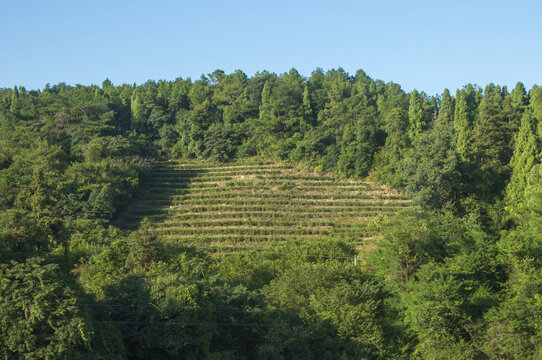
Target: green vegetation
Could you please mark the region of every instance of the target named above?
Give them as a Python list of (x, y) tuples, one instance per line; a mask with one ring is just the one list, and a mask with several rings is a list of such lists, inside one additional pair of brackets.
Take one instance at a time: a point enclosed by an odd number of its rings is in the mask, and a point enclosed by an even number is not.
[(377, 215), (386, 214), (390, 215), (401, 209), (408, 207), (410, 203), (404, 195), (389, 192), (365, 182), (353, 180), (343, 180), (327, 175), (310, 173), (274, 163), (229, 163), (225, 166), (197, 163), (181, 163), (171, 161), (157, 163), (147, 171), (140, 188), (140, 193), (116, 223), (123, 229), (137, 228), (143, 217), (147, 216), (154, 224), (154, 231), (169, 243), (181, 243), (185, 245), (202, 246), (208, 250), (214, 246), (229, 248), (235, 244), (237, 250), (242, 246), (268, 249), (284, 241), (298, 239), (340, 239), (353, 246), (363, 246), (365, 238), (378, 235), (366, 225)]
[(453, 95), (447, 90), (435, 98), (417, 90), (407, 93), (396, 84), (371, 79), (361, 70), (352, 76), (340, 69), (325, 72), (319, 69), (306, 79), (293, 70), (281, 75), (263, 72), (249, 78), (239, 70), (229, 75), (219, 70), (197, 80), (184, 79), (115, 86), (108, 79), (100, 86), (47, 85), (43, 90), (0, 89), (0, 357), (7, 359), (253, 359), (389, 359), (541, 359), (542, 353), (542, 89), (536, 85), (528, 91), (520, 83), (512, 90), (489, 83), (484, 89), (469, 84)]

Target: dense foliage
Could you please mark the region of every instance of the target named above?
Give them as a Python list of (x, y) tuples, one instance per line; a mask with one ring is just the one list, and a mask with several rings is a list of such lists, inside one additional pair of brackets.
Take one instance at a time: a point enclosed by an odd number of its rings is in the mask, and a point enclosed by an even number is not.
[[(115, 86), (107, 79), (101, 86), (57, 85), (29, 91), (21, 87), (0, 90), (0, 354), (3, 358), (128, 359), (338, 358), (511, 359), (542, 358), (542, 111), (542, 87), (535, 86), (527, 92), (521, 82), (512, 90), (491, 84), (483, 88), (469, 84), (452, 96), (448, 90), (434, 97), (415, 90), (407, 94), (396, 84), (371, 79), (361, 69), (353, 77), (340, 69), (325, 72), (319, 69), (305, 79), (295, 69), (280, 75), (264, 72), (248, 77), (241, 71), (228, 74), (218, 70), (195, 81), (184, 79)], [(376, 249), (354, 267), (351, 259), (356, 250), (340, 240), (288, 241), (275, 253), (246, 253), (214, 256), (201, 249), (163, 243), (148, 221), (141, 222), (139, 230), (126, 235), (111, 223), (137, 190), (141, 175), (157, 158), (194, 159), (222, 162), (252, 157), (289, 161), (343, 177), (367, 178), (405, 191), (418, 206), (390, 218), (380, 217), (370, 225), (383, 236)]]

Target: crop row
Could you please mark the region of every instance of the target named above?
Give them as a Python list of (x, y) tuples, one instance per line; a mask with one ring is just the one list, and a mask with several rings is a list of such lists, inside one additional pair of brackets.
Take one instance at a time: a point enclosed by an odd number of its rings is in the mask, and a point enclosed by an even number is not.
[(146, 183), (146, 188), (152, 190), (156, 189), (173, 190), (178, 189), (180, 185), (192, 189), (202, 189), (222, 187), (226, 186), (255, 187), (263, 187), (278, 186), (287, 189), (288, 187), (320, 189), (334, 187), (334, 188), (349, 189), (353, 188), (357, 190), (362, 189), (371, 190), (370, 186), (363, 184), (354, 184), (350, 182), (342, 181), (327, 181), (329, 180), (312, 181), (294, 182), (290, 180), (280, 181), (282, 180), (272, 180), (255, 181), (251, 180), (237, 181), (231, 181), (225, 182), (202, 182), (198, 183), (184, 182), (180, 183), (162, 182)]
[[(269, 212), (278, 211), (277, 206), (254, 205), (233, 205), (231, 206), (195, 206), (179, 208), (149, 208), (147, 207), (134, 209), (133, 214), (142, 216), (151, 215), (183, 213), (208, 212), (232, 211), (241, 212)], [(287, 206), (289, 207), (280, 209), (281, 212), (288, 211), (294, 213), (313, 213), (342, 215), (353, 214), (357, 216), (373, 216), (382, 213), (394, 213), (398, 209), (393, 207), (371, 206), (358, 206), (354, 207), (342, 206), (314, 206), (310, 207), (302, 206)]]
[[(225, 176), (219, 175), (215, 175), (211, 176), (192, 177), (188, 176), (164, 177), (151, 177), (147, 179), (148, 183), (169, 183), (173, 184), (196, 183), (218, 182), (219, 181), (243, 180), (238, 177), (229, 175)], [(304, 181), (314, 181), (335, 183), (335, 179), (314, 175), (306, 175), (284, 174), (278, 174), (274, 175), (272, 174), (268, 176), (258, 175), (245, 178), (248, 180), (294, 180), (303, 182)], [(341, 181), (337, 181), (346, 184), (352, 184), (351, 182)]]
[[(264, 219), (242, 220), (230, 220), (224, 219), (208, 220), (208, 219), (192, 221), (176, 221), (168, 217), (162, 218), (154, 221), (156, 228), (180, 227), (187, 228), (199, 228), (222, 227), (241, 226), (264, 227), (271, 227), (275, 226), (280, 227), (303, 228), (312, 227), (326, 228), (330, 230), (339, 231), (345, 231), (361, 229), (365, 227), (367, 223), (366, 221), (355, 221), (354, 218), (348, 219), (339, 219), (335, 222), (322, 218), (320, 221), (318, 218), (306, 220), (292, 221), (275, 221)], [(131, 218), (125, 223), (125, 227), (135, 229), (140, 225), (141, 218)]]
[(162, 236), (166, 235), (185, 236), (207, 235), (205, 236), (215, 235), (215, 239), (227, 235), (244, 235), (248, 236), (259, 235), (276, 235), (294, 237), (299, 235), (330, 236), (348, 241), (373, 236), (376, 232), (359, 230), (344, 231), (306, 228), (302, 229), (288, 228), (289, 229), (273, 228), (264, 228), (229, 227), (225, 228), (160, 228), (156, 229), (156, 234)]
[(159, 237), (164, 240), (180, 240), (180, 244), (199, 243), (215, 243), (220, 242), (224, 243), (232, 241), (232, 240), (237, 242), (242, 241), (248, 243), (258, 244), (264, 242), (275, 242), (297, 240), (319, 240), (328, 236), (329, 235), (317, 234), (212, 234), (207, 233), (203, 234), (163, 234)]
[[(210, 244), (217, 246), (230, 246), (231, 244), (255, 246), (268, 245), (277, 245), (281, 242), (296, 240), (301, 241), (317, 241), (330, 235), (312, 234), (300, 234), (280, 235), (274, 234), (270, 235), (262, 234), (186, 234), (165, 234), (160, 237), (166, 241), (173, 241), (179, 244), (191, 246), (198, 245), (202, 245), (206, 246)], [(333, 236), (333, 238), (342, 239), (353, 244), (364, 244), (366, 237), (346, 238), (348, 237)]]
[(233, 191), (227, 188), (222, 188), (221, 191), (205, 191), (199, 192), (191, 191), (187, 191), (183, 194), (154, 193), (144, 199), (155, 200), (167, 198), (183, 200), (194, 199), (201, 199), (230, 198), (244, 196), (248, 193), (252, 196), (257, 196), (261, 198), (284, 198), (289, 199), (293, 198), (304, 199), (320, 199), (324, 200), (345, 199), (379, 199), (402, 200), (406, 200), (406, 196), (394, 194), (370, 194), (362, 192), (354, 193), (332, 193), (314, 192), (310, 193), (302, 191), (281, 191), (265, 189), (259, 190), (252, 189), (252, 191)]
[(218, 228), (157, 228), (155, 230), (158, 235), (194, 235), (203, 234), (207, 235), (212, 234), (223, 235), (227, 234), (250, 235), (329, 235), (330, 231), (326, 229), (304, 228), (299, 229), (297, 228), (262, 228), (256, 227), (252, 228), (242, 227), (220, 227)]
[(242, 169), (207, 170), (189, 169), (177, 170), (179, 169), (162, 169), (157, 170), (155, 169), (151, 170), (146, 174), (157, 176), (212, 176), (223, 175), (242, 176), (262, 174), (278, 174), (292, 171), (285, 167), (281, 167), (279, 168), (275, 167), (273, 168)]
[(410, 206), (410, 203), (406, 202), (366, 199), (356, 201), (346, 200), (328, 200), (322, 199), (312, 200), (310, 199), (306, 200), (299, 198), (290, 198), (284, 199), (276, 198), (267, 199), (263, 198), (246, 196), (242, 198), (233, 198), (201, 199), (188, 199), (176, 202), (171, 199), (157, 200), (152, 200), (146, 201), (147, 206), (166, 206), (171, 205), (171, 209), (180, 208), (184, 208), (196, 206), (206, 206), (219, 205), (223, 207), (235, 207), (241, 205), (262, 205), (285, 206), (312, 206), (341, 207), (346, 207), (367, 208), (367, 206), (389, 207), (398, 208)]
[[(255, 212), (251, 213), (241, 212), (227, 212), (223, 213), (198, 213), (167, 215), (166, 214), (146, 215), (154, 223), (165, 222), (169, 223), (207, 221), (228, 221), (227, 218), (232, 219), (243, 219), (243, 221), (272, 220), (282, 220), (286, 219), (291, 222), (305, 223), (312, 222), (332, 223), (336, 226), (342, 226), (341, 224), (355, 223), (360, 224), (364, 223), (375, 216), (375, 213), (357, 214), (359, 213), (340, 214), (318, 213), (297, 213), (287, 212), (283, 213), (263, 212)], [(127, 227), (136, 228), (142, 219), (142, 216), (132, 216), (125, 219), (124, 223)]]
[(212, 235), (161, 235), (162, 239), (175, 241), (176, 243), (180, 243), (184, 245), (206, 245), (211, 244), (216, 245), (220, 244), (224, 245), (237, 244), (243, 243), (241, 244), (256, 246), (264, 244), (277, 244), (281, 242), (293, 240), (299, 240), (303, 241), (320, 239), (326, 235), (292, 235), (288, 236), (280, 235), (218, 235), (220, 236)]
[(245, 230), (249, 232), (256, 230), (279, 230), (290, 233), (301, 232), (310, 234), (323, 233), (328, 233), (352, 235), (358, 236), (360, 234), (364, 235), (373, 234), (373, 230), (365, 227), (361, 224), (350, 224), (343, 226), (299, 226), (295, 224), (271, 223), (267, 224), (251, 223), (235, 223), (213, 224), (198, 226), (184, 226), (184, 224), (168, 223), (155, 224), (154, 230), (163, 231), (191, 231), (213, 233), (226, 233), (232, 229), (240, 231)]
[(326, 219), (335, 223), (342, 221), (347, 221), (351, 219), (356, 219), (359, 221), (364, 221), (368, 218), (374, 217), (374, 212), (342, 213), (333, 214), (328, 212), (309, 212), (287, 211), (276, 212), (264, 211), (253, 211), (249, 212), (237, 211), (220, 211), (218, 212), (197, 212), (193, 213), (169, 214), (148, 215), (149, 219), (156, 222), (163, 221), (167, 219), (172, 221), (179, 220), (212, 219), (234, 218), (241, 219), (288, 219), (293, 221), (297, 220), (316, 219)]
[(319, 220), (293, 221), (278, 219), (236, 219), (218, 218), (220, 219), (211, 220), (207, 219), (201, 220), (181, 221), (173, 219), (169, 219), (165, 222), (156, 226), (165, 227), (184, 227), (188, 228), (199, 227), (224, 226), (254, 226), (269, 227), (273, 226), (284, 227), (318, 227), (341, 228), (350, 228), (355, 227), (359, 228), (362, 223), (350, 221), (351, 222), (338, 222), (330, 220)]
[[(196, 186), (170, 188), (160, 187), (156, 187), (146, 188), (146, 192), (150, 194), (161, 194), (169, 196), (197, 195), (202, 193), (209, 194), (217, 194), (233, 192), (274, 193), (278, 192), (282, 194), (287, 193), (313, 194), (313, 193), (330, 196), (336, 195), (353, 195), (363, 193), (372, 190), (366, 187), (361, 187), (315, 186), (279, 186), (275, 184), (255, 183), (257, 184), (225, 184), (221, 186), (212, 186), (194, 187)], [(405, 196), (398, 195), (402, 200)], [(395, 196), (390, 194), (388, 197)]]
[[(332, 185), (318, 186), (306, 186), (303, 184), (299, 184), (284, 182), (255, 182), (251, 183), (245, 182), (228, 182), (226, 183), (215, 183), (214, 186), (203, 186), (191, 185), (187, 187), (176, 188), (166, 191), (167, 193), (180, 195), (190, 193), (198, 193), (203, 192), (208, 193), (219, 192), (244, 191), (248, 190), (253, 191), (271, 191), (290, 192), (295, 191), (307, 193), (331, 193), (335, 192), (342, 193), (358, 193), (376, 190), (367, 185), (363, 184), (356, 186), (336, 186)], [(148, 192), (155, 193), (164, 193), (163, 187), (150, 187), (146, 188)]]
[(159, 161), (154, 163), (155, 168), (165, 167), (172, 168), (206, 169), (226, 168), (239, 167), (247, 167), (266, 166), (264, 167), (283, 166), (280, 164), (278, 164), (271, 161), (262, 161), (258, 160), (254, 161), (244, 161), (242, 160), (235, 163), (207, 163), (198, 161), (194, 162), (187, 162), (181, 163), (173, 161), (165, 161), (161, 162)]
[(269, 170), (267, 171), (258, 171), (236, 172), (223, 172), (219, 173), (209, 172), (195, 172), (181, 171), (170, 173), (171, 172), (166, 173), (162, 172), (158, 173), (146, 174), (145, 176), (149, 179), (162, 180), (166, 181), (172, 179), (176, 180), (193, 179), (197, 179), (201, 180), (205, 179), (209, 180), (213, 180), (217, 178), (229, 177), (237, 179), (254, 179), (284, 175), (290, 175), (280, 170)]

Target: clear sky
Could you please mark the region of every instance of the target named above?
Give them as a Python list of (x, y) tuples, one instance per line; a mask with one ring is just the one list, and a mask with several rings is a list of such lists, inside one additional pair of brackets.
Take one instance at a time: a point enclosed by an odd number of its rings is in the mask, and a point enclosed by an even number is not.
[(441, 92), (446, 87), (453, 91), (469, 82), (484, 86), (490, 82), (513, 87), (517, 81), (522, 81), (528, 89), (534, 84), (542, 84), (542, 0), (404, 1), (279, 0), (269, 1), (208, 0), (178, 1), (67, 0), (57, 1), (0, 0), (0, 26), (3, 32), (0, 47), (0, 87), (24, 86), (28, 89), (42, 88), (46, 83), (99, 84), (107, 77), (115, 84), (190, 77), (195, 79), (218, 68), (230, 73), (239, 68), (250, 76), (261, 70), (282, 73), (294, 67), (305, 77), (318, 67), (325, 69), (342, 67), (353, 75), (357, 69), (363, 69), (372, 78), (396, 82), (408, 91), (415, 88), (431, 95)]

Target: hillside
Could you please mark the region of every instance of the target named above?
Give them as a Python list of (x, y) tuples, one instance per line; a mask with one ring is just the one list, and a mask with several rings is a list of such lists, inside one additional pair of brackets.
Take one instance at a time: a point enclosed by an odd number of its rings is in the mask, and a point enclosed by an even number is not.
[(135, 229), (143, 217), (148, 217), (155, 226), (158, 234), (168, 241), (211, 248), (218, 247), (232, 249), (251, 247), (271, 246), (289, 239), (312, 240), (330, 237), (342, 239), (359, 247), (363, 247), (367, 239), (371, 239), (375, 234), (365, 225), (378, 214), (391, 214), (411, 204), (405, 196), (391, 192), (362, 181), (339, 179), (326, 175), (310, 173), (279, 163), (250, 161), (222, 164), (212, 164), (197, 162), (180, 162), (168, 161), (156, 163), (152, 170), (145, 174), (139, 194), (125, 213), (120, 216), (119, 225), (128, 230)]
[[(140, 85), (69, 86), (63, 83), (36, 90), (0, 88), (0, 358), (179, 359), (542, 359), (542, 87), (534, 86), (528, 92), (520, 82), (513, 89), (489, 83), (484, 89), (470, 83), (453, 94), (447, 90), (436, 96), (370, 78), (362, 70), (351, 76), (342, 70), (317, 70), (305, 78), (294, 70), (278, 75), (266, 71), (250, 77), (240, 71), (230, 74), (218, 71), (196, 80), (150, 81)], [(328, 176), (307, 171), (316, 167)]]

